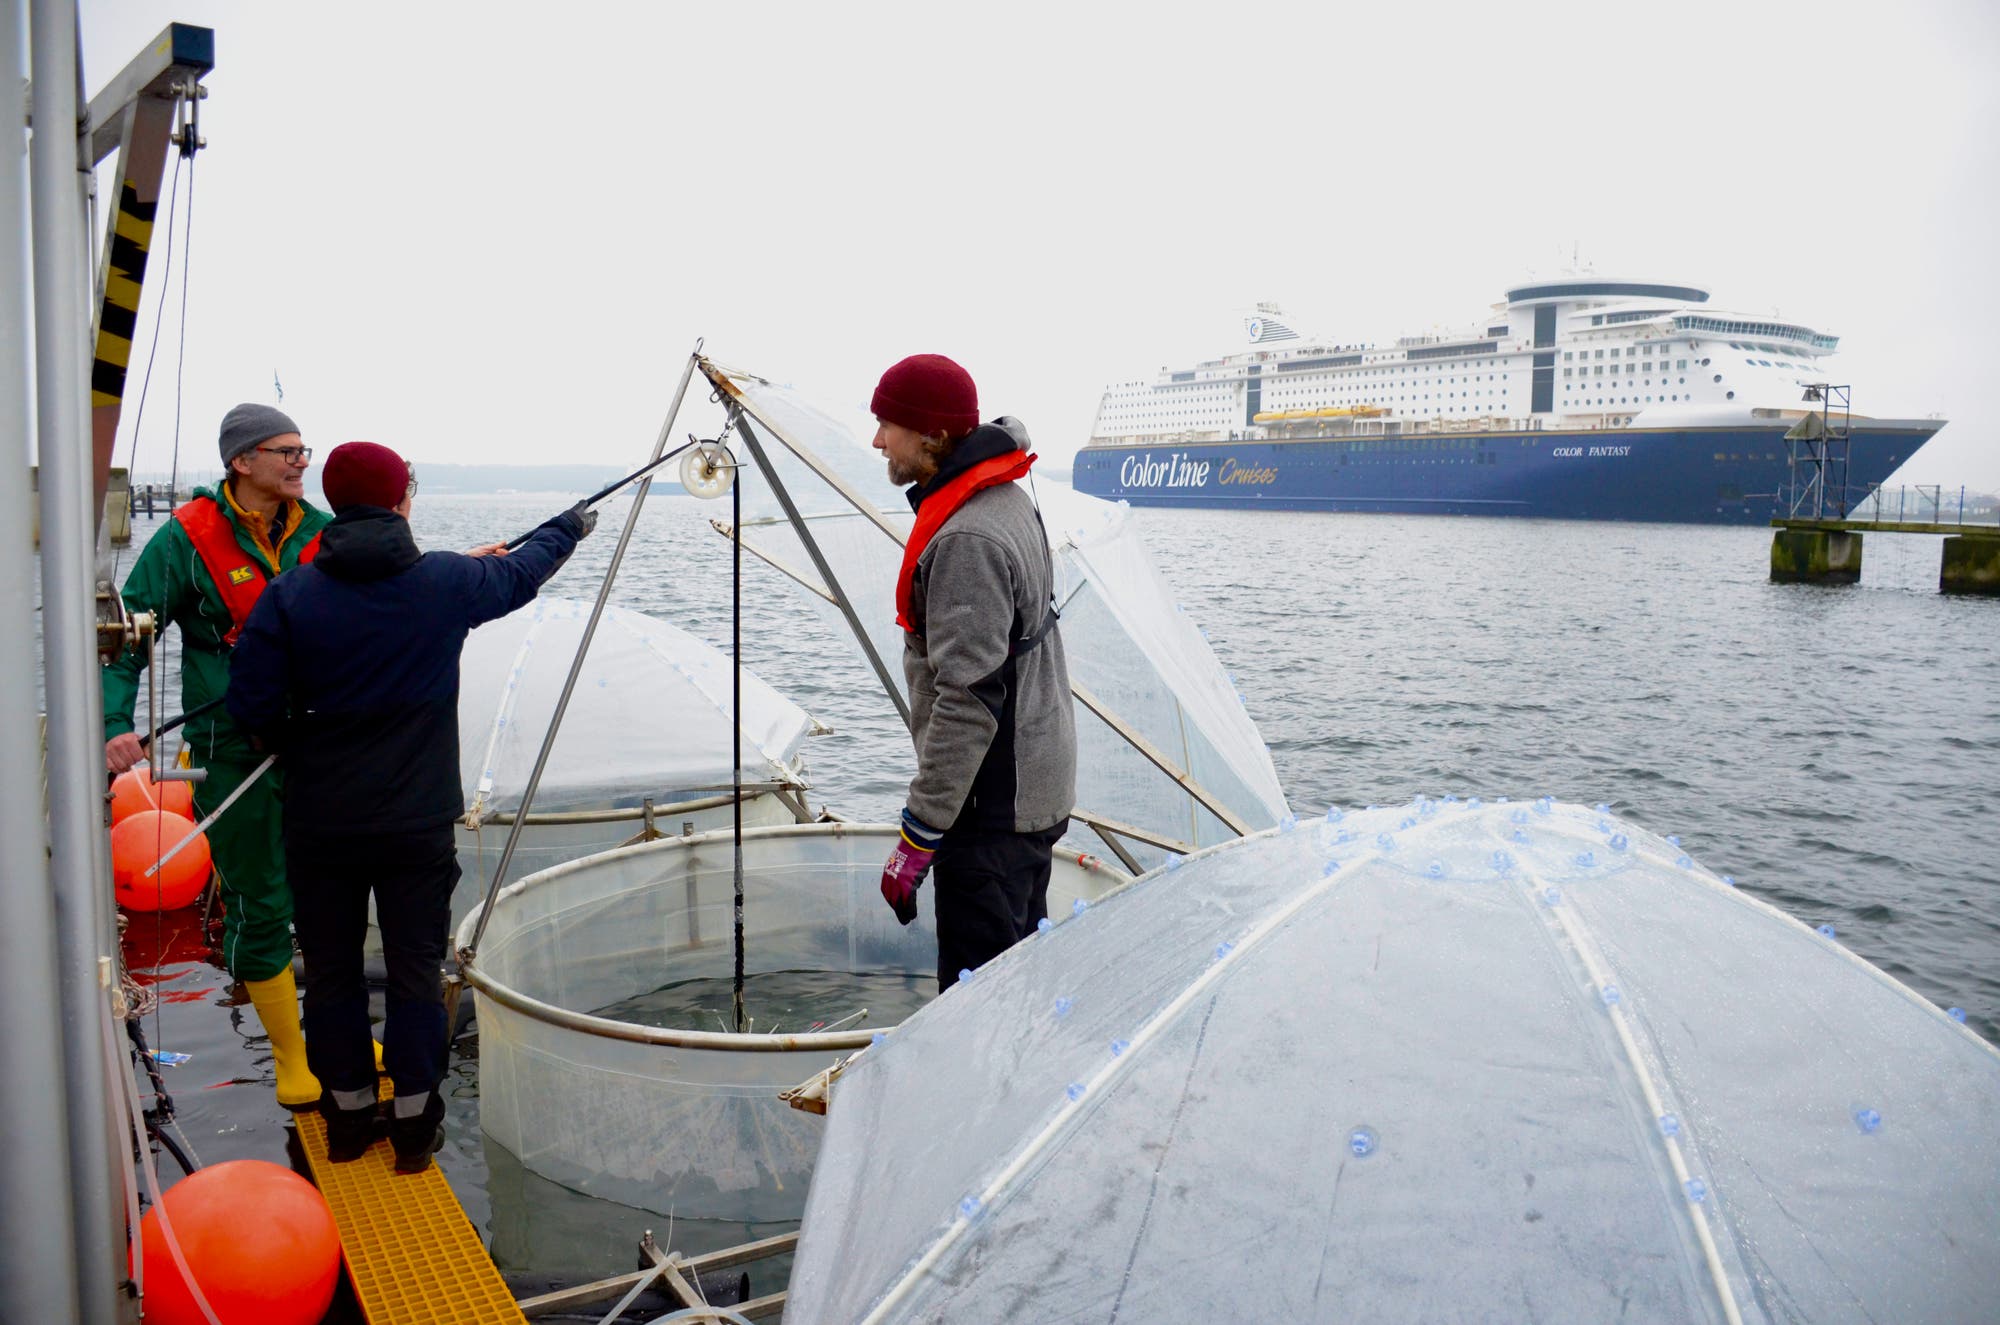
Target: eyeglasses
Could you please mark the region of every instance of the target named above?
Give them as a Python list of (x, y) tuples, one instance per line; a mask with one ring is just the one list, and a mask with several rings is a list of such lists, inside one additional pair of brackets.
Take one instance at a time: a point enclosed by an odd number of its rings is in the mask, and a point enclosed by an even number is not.
[(308, 446), (267, 447), (259, 445), (256, 449), (261, 452), (279, 455), (287, 464), (294, 465), (309, 462), (312, 455), (312, 448)]
[(407, 483), (406, 494), (406, 500), (415, 496), (418, 490), (419, 484), (413, 466), (406, 464)]

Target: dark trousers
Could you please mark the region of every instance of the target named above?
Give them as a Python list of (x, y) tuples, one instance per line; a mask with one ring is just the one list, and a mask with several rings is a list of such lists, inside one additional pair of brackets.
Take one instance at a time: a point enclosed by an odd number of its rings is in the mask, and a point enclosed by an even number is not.
[(305, 972), (303, 1021), (310, 1067), (326, 1089), (333, 1091), (373, 1090), (376, 1079), (363, 960), (369, 896), (373, 893), (387, 971), (383, 1059), (398, 1097), (422, 1096), (437, 1087), (445, 1072), (447, 1030), (439, 975), (448, 939), (451, 892), (460, 875), (452, 825), (413, 832), (348, 836), (286, 835), (286, 861)]
[(960, 970), (974, 970), (1034, 931), (1047, 912), (1047, 892), (1051, 874), (1053, 848), (1067, 829), (1067, 819), (1052, 828), (1029, 834), (992, 830), (948, 830), (932, 860), (939, 954), (938, 978), (940, 993), (957, 983)]

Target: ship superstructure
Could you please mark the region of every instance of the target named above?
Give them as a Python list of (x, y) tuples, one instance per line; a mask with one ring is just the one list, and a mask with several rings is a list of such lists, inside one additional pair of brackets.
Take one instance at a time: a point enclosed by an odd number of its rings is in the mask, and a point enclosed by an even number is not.
[[(1246, 322), (1248, 349), (1105, 389), (1090, 441), (1076, 461), (1077, 486), (1086, 492), (1132, 499), (1386, 509), (1440, 509), (1613, 518), (1750, 520), (1768, 515), (1781, 476), (1783, 431), (1816, 407), (1803, 398), (1827, 377), (1839, 337), (1781, 319), (1711, 309), (1708, 290), (1691, 285), (1578, 274), (1517, 285), (1482, 319), (1443, 333), (1353, 343), (1300, 335), (1275, 305), (1263, 304)], [(1634, 448), (1654, 462), (1735, 466), (1675, 508), (1588, 491), (1581, 506), (1535, 484), (1521, 460), (1622, 460), (1624, 467), (1592, 466), (1607, 484), (1638, 479)], [(1872, 487), (1943, 425), (1941, 420), (1856, 419), (1853, 481)], [(1412, 483), (1394, 457), (1436, 465), (1440, 450), (1470, 452), (1455, 458), (1506, 483)], [(1575, 497), (1578, 474), (1556, 485)], [(1725, 444), (1702, 454), (1700, 437)]]

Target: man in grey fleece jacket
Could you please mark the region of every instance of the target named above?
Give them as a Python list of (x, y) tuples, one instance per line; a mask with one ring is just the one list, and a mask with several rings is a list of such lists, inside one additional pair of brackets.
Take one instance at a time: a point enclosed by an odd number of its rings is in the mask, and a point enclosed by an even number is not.
[(963, 368), (943, 356), (921, 355), (902, 360), (885, 374), (872, 402), (879, 426), (874, 445), (887, 456), (891, 481), (910, 485), (908, 497), (917, 515), (897, 585), (898, 620), (905, 630), (904, 664), (918, 764), (902, 818), (902, 837), (883, 870), (882, 893), (904, 924), (915, 918), (915, 889), (935, 867), (940, 991), (1025, 936), (1045, 917), (1052, 850), (1065, 831), (1074, 802), (1075, 732), (1066, 662), (1053, 604), (1053, 569), (1046, 536), (1029, 494), (1015, 482), (1033, 463), (1024, 426), (1010, 418), (979, 424), (975, 384)]

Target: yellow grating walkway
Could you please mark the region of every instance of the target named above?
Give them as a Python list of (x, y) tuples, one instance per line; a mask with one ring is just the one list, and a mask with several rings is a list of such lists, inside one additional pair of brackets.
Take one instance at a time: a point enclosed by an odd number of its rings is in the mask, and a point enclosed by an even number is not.
[(483, 1325), (526, 1321), (435, 1161), (419, 1175), (397, 1175), (390, 1143), (381, 1138), (356, 1162), (333, 1164), (327, 1157), (325, 1122), (315, 1111), (296, 1114), (298, 1131), (315, 1178), (335, 1217), (351, 1282), (368, 1325)]

